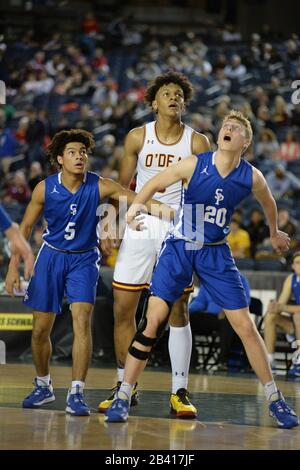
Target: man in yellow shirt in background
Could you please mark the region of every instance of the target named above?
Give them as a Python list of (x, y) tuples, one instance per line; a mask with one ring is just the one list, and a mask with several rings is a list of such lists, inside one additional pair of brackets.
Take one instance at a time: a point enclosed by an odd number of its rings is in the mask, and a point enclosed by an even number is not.
[(250, 257), (250, 248), (251, 244), (250, 237), (247, 231), (241, 228), (239, 221), (235, 218), (233, 218), (230, 225), (231, 230), (227, 238), (229, 244), (234, 258), (245, 258)]

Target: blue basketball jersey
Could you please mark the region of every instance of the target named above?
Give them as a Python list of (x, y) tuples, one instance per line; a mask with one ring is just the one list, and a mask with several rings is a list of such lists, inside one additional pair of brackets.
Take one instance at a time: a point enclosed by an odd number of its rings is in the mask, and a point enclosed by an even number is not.
[(291, 286), (294, 299), (297, 305), (300, 305), (300, 281), (296, 273), (295, 272), (292, 276), (292, 279)]
[(225, 178), (221, 177), (215, 165), (213, 152), (206, 152), (197, 156), (198, 160), (193, 174), (187, 189), (182, 187), (182, 193), (181, 204), (174, 223), (174, 227), (171, 231), (176, 238), (185, 238), (190, 240), (211, 243), (215, 243), (224, 239), (230, 230), (229, 226), (231, 218), (235, 208), (252, 190), (252, 165), (242, 159), (237, 167)]
[(47, 222), (47, 227), (44, 233), (43, 237), (45, 241), (57, 249), (74, 251), (89, 250), (98, 246), (97, 226), (98, 222), (97, 209), (100, 203), (99, 186), (99, 176), (91, 172), (87, 172), (81, 185), (74, 195), (61, 183), (61, 173), (57, 173), (46, 178), (45, 181), (45, 198), (44, 215)]

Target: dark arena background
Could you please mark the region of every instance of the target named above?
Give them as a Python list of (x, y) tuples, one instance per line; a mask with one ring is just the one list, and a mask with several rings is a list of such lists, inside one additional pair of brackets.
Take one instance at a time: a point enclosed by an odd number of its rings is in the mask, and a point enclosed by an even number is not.
[[(90, 159), (90, 170), (117, 181), (124, 150), (124, 138), (130, 130), (154, 119), (152, 112), (143, 101), (147, 83), (157, 75), (172, 70), (184, 73), (195, 87), (194, 97), (183, 116), (183, 122), (207, 136), (213, 151), (222, 119), (232, 109), (239, 109), (250, 119), (255, 137), (243, 157), (263, 173), (277, 202), (279, 228), (289, 234), (291, 241), (289, 252), (279, 255), (273, 251), (264, 217), (252, 196), (247, 198), (234, 214), (234, 225), (229, 242), (237, 265), (249, 282), (251, 298), (250, 311), (263, 338), (269, 301), (278, 299), (285, 280), (292, 272), (293, 254), (300, 250), (300, 44), (299, 29), (300, 3), (289, 0), (153, 0), (129, 1), (10, 0), (0, 3), (0, 195), (2, 205), (13, 220), (20, 223), (34, 187), (54, 171), (47, 159), (45, 151), (54, 134), (63, 129), (82, 128), (92, 133), (97, 145)], [(111, 284), (118, 248), (116, 243), (110, 256), (103, 256), (92, 325), (93, 351), (85, 388), (85, 398), (91, 409), (90, 416), (78, 417), (65, 414), (65, 399), (71, 379), (72, 323), (68, 305), (64, 303), (63, 314), (56, 318), (51, 337), (53, 349), (50, 367), (56, 401), (37, 409), (22, 409), (22, 400), (32, 389), (31, 383), (35, 375), (30, 344), (33, 314), (22, 303), (26, 281), (15, 297), (9, 297), (4, 287), (10, 255), (9, 244), (4, 234), (0, 234), (0, 450), (100, 450), (109, 457), (140, 455), (136, 451), (146, 451), (143, 458), (162, 450), (168, 456), (193, 455), (196, 463), (201, 463), (200, 450), (295, 450), (300, 448), (300, 429), (278, 429), (269, 414), (263, 388), (250, 367), (241, 343), (231, 334), (228, 356), (225, 362), (220, 361), (220, 333), (216, 327), (192, 321), (193, 344), (189, 384), (190, 399), (199, 411), (197, 419), (176, 419), (169, 412), (171, 373), (168, 351), (168, 329), (152, 354), (149, 363), (138, 384), (140, 395), (139, 405), (132, 409), (128, 422), (115, 424), (105, 423), (103, 414), (98, 413), (98, 404), (108, 396), (116, 381), (113, 333), (113, 293)], [(300, 331), (292, 317), (289, 335), (277, 327), (275, 351), (272, 364), (278, 386), (292, 408), (300, 414), (300, 365), (294, 360)], [(32, 249), (37, 255), (46, 223), (41, 219), (35, 227), (30, 239)], [(198, 293), (200, 282), (196, 279), (191, 301)], [(141, 315), (143, 295), (136, 315)], [(194, 318), (202, 313), (193, 312)]]

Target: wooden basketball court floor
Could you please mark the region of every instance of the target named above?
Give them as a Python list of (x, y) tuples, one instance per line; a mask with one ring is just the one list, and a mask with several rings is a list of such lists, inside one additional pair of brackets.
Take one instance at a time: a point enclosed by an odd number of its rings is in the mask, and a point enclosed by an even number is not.
[[(189, 386), (192, 401), (198, 409), (198, 420), (175, 419), (170, 416), (168, 403), (171, 377), (170, 373), (147, 370), (142, 375), (139, 387), (141, 393), (139, 406), (132, 408), (128, 423), (105, 424), (103, 415), (96, 412), (99, 401), (107, 397), (107, 390), (113, 386), (116, 372), (112, 369), (90, 368), (86, 385), (86, 399), (91, 408), (91, 417), (73, 417), (64, 413), (66, 395), (71, 375), (70, 367), (52, 366), (51, 371), (56, 397), (56, 401), (39, 409), (32, 410), (20, 408), (22, 400), (31, 389), (31, 382), (34, 375), (33, 365), (23, 364), (0, 365), (0, 449), (79, 450), (101, 449), (110, 450), (210, 450), (283, 449), (287, 450), (300, 449), (300, 427), (290, 430), (278, 429), (273, 419), (269, 417), (262, 387), (254, 375), (222, 374), (191, 374)], [(300, 413), (300, 380), (292, 381), (282, 378), (278, 380), (279, 387), (299, 415)]]

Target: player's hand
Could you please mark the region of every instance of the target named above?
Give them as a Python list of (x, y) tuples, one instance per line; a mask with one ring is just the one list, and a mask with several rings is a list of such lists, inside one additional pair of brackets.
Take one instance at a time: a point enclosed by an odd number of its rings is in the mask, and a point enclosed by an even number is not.
[(270, 240), (273, 248), (277, 253), (285, 252), (289, 249), (291, 240), (287, 233), (277, 230), (277, 231), (274, 235), (270, 236)]
[(142, 231), (147, 230), (147, 227), (145, 223), (145, 215), (141, 214), (138, 214), (132, 221), (129, 225), (129, 227), (133, 230), (138, 231)]
[(14, 289), (19, 292), (21, 287), (20, 284), (20, 276), (18, 268), (12, 264), (10, 264), (7, 275), (6, 274), (5, 284), (5, 288), (8, 294), (12, 296), (14, 295)]
[(128, 224), (131, 229), (139, 231), (142, 231), (147, 229), (144, 223), (145, 215), (145, 207), (141, 204), (132, 204), (127, 212), (125, 216), (126, 223)]
[(100, 245), (101, 249), (101, 252), (106, 256), (110, 256), (112, 253), (112, 249), (116, 244), (116, 240), (109, 238), (103, 238), (105, 239), (101, 239)]

